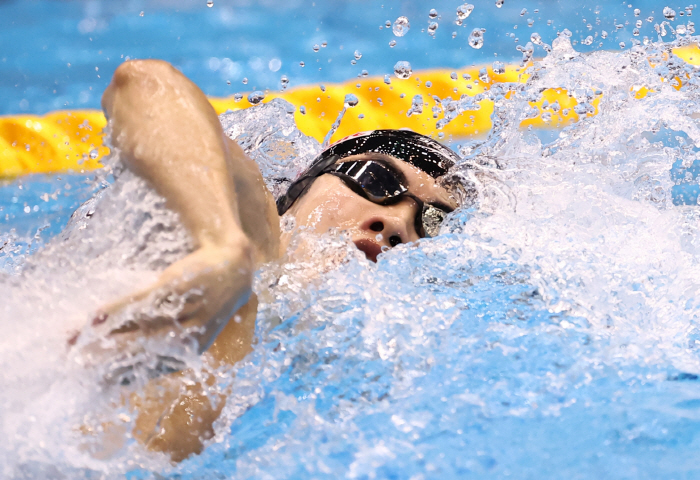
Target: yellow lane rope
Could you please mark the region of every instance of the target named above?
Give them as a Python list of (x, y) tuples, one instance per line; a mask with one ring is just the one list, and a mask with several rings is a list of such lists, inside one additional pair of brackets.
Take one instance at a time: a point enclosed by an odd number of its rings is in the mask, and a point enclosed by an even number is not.
[[(442, 118), (442, 114), (434, 115), (433, 109), (437, 104), (433, 97), (458, 99), (464, 94), (472, 96), (482, 92), (493, 83), (525, 81), (522, 68), (507, 65), (505, 72), (496, 74), (491, 67), (475, 67), (459, 70), (432, 70), (416, 72), (407, 80), (391, 77), (389, 85), (380, 77), (360, 78), (340, 84), (304, 86), (281, 92), (267, 93), (263, 103), (279, 97), (297, 106), (295, 118), (300, 131), (321, 141), (329, 130), (343, 106), (346, 94), (354, 94), (359, 100), (358, 105), (349, 109), (333, 139), (338, 139), (356, 132), (381, 128), (410, 128), (418, 132), (436, 137), (460, 138), (487, 133), (491, 126), (490, 116), (493, 110), (492, 102), (482, 101), (479, 110), (463, 112), (440, 130), (436, 130), (436, 119)], [(101, 111), (93, 110), (55, 111), (45, 115), (18, 115), (0, 117), (0, 178), (11, 178), (32, 173), (83, 172), (101, 167), (100, 159), (109, 153), (109, 149), (103, 145), (101, 132), (107, 123)], [(555, 128), (579, 119), (573, 108), (578, 103), (561, 88), (543, 92), (542, 100), (531, 105), (541, 107), (544, 101), (560, 103), (558, 112), (550, 111), (551, 118), (545, 121), (539, 116), (524, 121), (521, 125), (542, 128)], [(217, 113), (251, 107), (246, 97), (238, 101), (233, 98), (210, 98)], [(700, 50), (696, 44), (674, 50), (674, 53), (690, 64), (700, 64)], [(422, 113), (407, 115), (416, 95), (421, 95), (424, 105)], [(642, 98), (647, 94), (644, 87), (634, 91), (637, 98)], [(486, 68), (488, 79), (480, 74)]]

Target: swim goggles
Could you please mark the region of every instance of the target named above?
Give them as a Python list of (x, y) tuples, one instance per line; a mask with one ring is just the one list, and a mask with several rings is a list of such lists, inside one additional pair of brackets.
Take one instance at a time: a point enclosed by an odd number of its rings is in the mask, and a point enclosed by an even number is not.
[(278, 204), (278, 211), (286, 211), (296, 199), (302, 195), (316, 178), (324, 174), (331, 174), (341, 179), (353, 192), (378, 205), (390, 205), (398, 203), (402, 198), (407, 197), (413, 199), (417, 205), (417, 213), (415, 219), (415, 231), (422, 237), (433, 237), (438, 235), (441, 223), (452, 209), (445, 205), (425, 202), (409, 192), (403, 175), (385, 162), (376, 160), (361, 160), (336, 163), (339, 159), (339, 155), (332, 155), (315, 164), (309, 171), (295, 182)]

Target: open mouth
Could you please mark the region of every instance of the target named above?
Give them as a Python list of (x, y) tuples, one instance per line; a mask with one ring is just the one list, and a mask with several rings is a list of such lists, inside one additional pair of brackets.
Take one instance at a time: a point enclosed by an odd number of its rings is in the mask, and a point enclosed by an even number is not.
[(367, 239), (361, 239), (354, 242), (355, 246), (366, 255), (366, 258), (371, 261), (377, 263), (377, 257), (382, 251), (381, 246), (377, 243), (371, 240)]

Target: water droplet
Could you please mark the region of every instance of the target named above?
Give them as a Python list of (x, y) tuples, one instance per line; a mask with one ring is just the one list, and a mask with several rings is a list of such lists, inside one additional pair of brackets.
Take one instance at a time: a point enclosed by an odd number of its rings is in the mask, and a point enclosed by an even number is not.
[(623, 49), (624, 49), (626, 45), (625, 42), (620, 42), (619, 45), (620, 48)]
[(422, 114), (423, 110), (423, 99), (421, 95), (415, 95), (412, 100), (412, 104), (410, 108), (407, 112), (407, 116), (409, 117), (414, 114)]
[(321, 47), (324, 48), (328, 47), (327, 46), (327, 42), (325, 41), (324, 41), (321, 43)]
[(456, 38), (457, 34), (456, 30), (455, 32), (454, 30), (451, 35), (453, 39)]
[(384, 77), (384, 83), (388, 85), (392, 83), (391, 82), (390, 75), (386, 74)]
[(325, 85), (321, 84), (320, 83), (319, 87), (322, 92), (325, 92), (326, 90), (326, 89)]
[(299, 63), (300, 67), (304, 67), (305, 66), (305, 62), (304, 61), (300, 61)]
[(501, 8), (503, 6), (504, 2), (504, 0), (496, 0), (495, 4), (497, 8)]
[(389, 42), (389, 46), (392, 48), (398, 43), (394, 40), (392, 40)]
[(653, 16), (650, 16), (647, 18), (647, 22), (652, 23), (654, 21), (654, 17)]
[[(581, 42), (585, 45), (591, 45), (593, 42), (593, 38), (592, 36), (588, 36)], [(638, 30), (637, 33), (638, 35)]]
[(144, 15), (144, 11), (141, 11), (139, 14), (140, 17), (143, 17)]
[(306, 114), (306, 110), (305, 106), (301, 106), (300, 105), (299, 110), (302, 115), (305, 115)]
[(252, 105), (256, 105), (260, 103), (265, 98), (265, 94), (261, 91), (255, 91), (251, 93), (250, 93), (247, 98), (248, 102), (252, 104)]
[(686, 33), (686, 26), (682, 24), (676, 27), (676, 34), (679, 35), (685, 35)]
[(463, 75), (462, 73), (462, 78), (466, 81), (470, 81), (472, 79), (471, 75), (464, 73)]
[(634, 14), (635, 16), (639, 16), (641, 12), (640, 9), (634, 9)]
[(526, 8), (523, 8), (520, 13), (520, 16), (523, 16), (527, 14), (528, 13)]
[(636, 29), (637, 28), (641, 28), (643, 23), (642, 20), (637, 20), (635, 24)]
[(429, 17), (432, 19), (434, 19), (438, 17), (438, 11), (437, 13), (436, 9), (431, 9), (429, 12)]
[(608, 32), (604, 30), (601, 33), (601, 38), (606, 39), (608, 36)]
[(506, 70), (505, 65), (504, 63), (499, 61), (495, 61), (492, 66), (494, 74), (504, 74)]
[(471, 4), (464, 4), (458, 7), (456, 12), (457, 14), (458, 20), (462, 21), (469, 17), (475, 7)]
[(362, 58), (362, 54), (359, 50), (355, 50), (354, 53), (354, 57), (357, 61), (358, 60)]
[(412, 74), (412, 68), (409, 62), (405, 61), (398, 61), (394, 67), (394, 73), (397, 78), (404, 79), (409, 79)]
[(227, 85), (231, 85), (231, 81), (229, 80), (227, 80)]
[(350, 63), (353, 65), (356, 65), (357, 64), (357, 60), (353, 59), (352, 59)]
[(312, 48), (314, 52), (318, 52), (320, 50), (320, 46), (318, 44), (314, 44)]
[(244, 85), (248, 83), (248, 81), (247, 77), (244, 77), (242, 80), (242, 82)]
[(98, 157), (99, 153), (97, 149), (94, 149), (90, 151), (89, 154), (90, 159), (94, 160)]
[(427, 81), (425, 84), (426, 88), (430, 88), (432, 87), (432, 83), (431, 81)]
[(385, 23), (386, 28), (390, 28), (391, 26), (392, 25), (390, 20), (387, 20)]
[(287, 76), (286, 75), (282, 75), (280, 81), (282, 88), (282, 89), (286, 89), (289, 83), (289, 80)]
[(663, 12), (662, 12), (665, 18), (671, 21), (675, 20), (676, 13), (673, 9), (667, 6), (668, 7), (664, 7)]
[(527, 21), (528, 27), (532, 27), (534, 24), (534, 19), (530, 18), (528, 18)]
[(382, 234), (380, 233), (376, 235), (375, 238), (377, 242), (381, 242), (383, 239), (384, 238)]
[(358, 119), (362, 119), (364, 118), (364, 114), (359, 114), (358, 117)]
[(484, 83), (489, 83), (490, 81), (490, 77), (489, 77), (487, 68), (483, 67), (485, 68), (480, 69), (479, 74), (479, 80)]
[(531, 42), (536, 45), (542, 45), (543, 42), (542, 42), (540, 34), (536, 33), (538, 32), (533, 32), (530, 37)]
[(346, 94), (346, 95), (344, 99), (344, 104), (346, 108), (349, 107), (355, 107), (359, 102), (359, 100), (357, 96), (353, 94)]
[(234, 100), (235, 102), (239, 102), (243, 97), (243, 95), (239, 93), (235, 93), (237, 94), (234, 94)]
[(483, 35), (486, 29), (480, 28), (474, 28), (470, 34), (468, 40), (470, 46), (475, 49), (479, 49), (483, 47), (483, 41), (484, 43)]
[(207, 0), (206, 4), (209, 8), (213, 7), (214, 3), (213, 0)]
[(431, 22), (428, 27), (428, 34), (432, 36), (434, 36), (436, 31), (438, 27), (438, 23), (436, 22)]
[(360, 76), (364, 78), (368, 76), (368, 71), (366, 70), (362, 70)]
[(393, 25), (393, 32), (396, 37), (401, 37), (407, 34), (410, 29), (410, 23), (407, 17), (403, 16), (399, 16), (395, 21)]
[(456, 81), (458, 78), (458, 76), (456, 72), (452, 72), (450, 75), (450, 78), (454, 81)]

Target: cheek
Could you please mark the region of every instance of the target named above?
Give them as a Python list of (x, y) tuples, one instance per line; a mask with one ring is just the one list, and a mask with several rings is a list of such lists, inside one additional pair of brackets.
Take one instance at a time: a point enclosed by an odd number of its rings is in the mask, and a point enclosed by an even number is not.
[(327, 195), (325, 199), (314, 206), (299, 212), (298, 219), (299, 224), (305, 226), (313, 228), (318, 233), (325, 233), (331, 228), (337, 228), (343, 230), (351, 230), (357, 228), (360, 224), (362, 220), (362, 206), (358, 203), (359, 198), (355, 195), (351, 193), (348, 195), (343, 192), (334, 192), (333, 194)]

